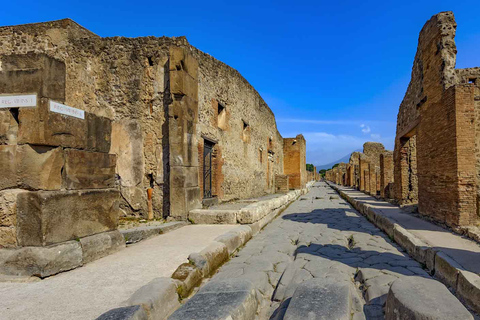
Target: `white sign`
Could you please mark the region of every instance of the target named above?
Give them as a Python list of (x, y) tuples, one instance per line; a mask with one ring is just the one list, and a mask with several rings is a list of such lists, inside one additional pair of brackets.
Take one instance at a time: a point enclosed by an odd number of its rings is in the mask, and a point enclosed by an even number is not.
[(49, 102), (50, 107), (50, 111), (61, 114), (74, 117), (81, 119), (85, 119), (85, 114), (84, 110), (79, 109), (71, 107), (52, 101)]
[(37, 103), (37, 95), (35, 94), (30, 94), (28, 95), (0, 95), (0, 108), (9, 108), (30, 107), (36, 107)]

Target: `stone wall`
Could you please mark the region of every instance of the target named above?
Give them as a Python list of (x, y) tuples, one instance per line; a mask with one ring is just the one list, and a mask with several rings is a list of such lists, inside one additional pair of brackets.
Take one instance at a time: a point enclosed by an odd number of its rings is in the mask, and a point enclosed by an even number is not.
[(0, 165), (3, 177), (0, 181), (0, 248), (13, 248), (30, 246), (41, 247), (57, 244), (108, 231), (116, 230), (118, 223), (119, 192), (117, 191), (115, 175), (116, 155), (108, 153), (110, 148), (112, 123), (110, 119), (87, 112), (82, 116), (76, 117), (53, 112), (50, 105), (52, 101), (64, 103), (66, 92), (66, 71), (65, 64), (44, 54), (29, 53), (17, 55), (0, 56), (0, 100), (6, 94), (35, 94), (37, 103), (33, 107), (10, 108), (0, 108)]
[(394, 179), (393, 178), (394, 171), (393, 158), (393, 151), (386, 151), (380, 155), (380, 196), (385, 199), (392, 199), (394, 195), (393, 192)]
[[(120, 191), (120, 216), (124, 217), (185, 219), (189, 210), (200, 207), (204, 189), (203, 155), (205, 141), (214, 145), (212, 156), (212, 194), (219, 202), (264, 195), (275, 191), (275, 177), (284, 173), (284, 141), (277, 129), (273, 113), (254, 88), (234, 69), (191, 46), (184, 37), (174, 38), (160, 37), (126, 38), (122, 37), (102, 38), (68, 19), (50, 22), (0, 28), (0, 56), (4, 60), (2, 69), (9, 65), (9, 59), (15, 55), (40, 54), (53, 58), (64, 65), (64, 96), (54, 98), (70, 106), (111, 120), (111, 143), (107, 152), (116, 155), (115, 180)], [(15, 121), (3, 114), (0, 118), (0, 141), (10, 141), (15, 138)], [(305, 167), (305, 141), (302, 136), (297, 136), (300, 142), (298, 176), (294, 187), (304, 186), (307, 179)], [(46, 83), (52, 82), (47, 74)]]
[(284, 167), (284, 174), (288, 175), (289, 179), (290, 189), (300, 189), (305, 187), (307, 181), (306, 162), (306, 142), (303, 135), (298, 135), (294, 138), (285, 138), (283, 141)]
[(478, 69), (455, 70), (456, 48), (454, 40), (456, 29), (456, 23), (452, 12), (442, 12), (432, 17), (425, 25), (420, 33), (417, 51), (414, 62), (411, 80), (398, 114), (394, 157), (395, 169), (395, 197), (400, 204), (417, 203), (419, 212), (447, 225), (454, 226), (474, 224), (477, 222), (479, 162), (478, 103), (474, 98), (478, 93)]

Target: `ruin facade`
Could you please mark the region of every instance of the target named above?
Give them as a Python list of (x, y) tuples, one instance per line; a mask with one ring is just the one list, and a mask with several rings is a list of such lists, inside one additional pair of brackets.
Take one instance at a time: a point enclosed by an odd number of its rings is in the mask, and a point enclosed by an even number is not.
[(386, 150), (381, 143), (373, 142), (366, 142), (363, 147), (363, 152), (353, 152), (350, 156), (349, 163), (341, 163), (334, 168), (326, 172), (326, 179), (337, 184), (354, 188), (376, 197), (380, 197), (385, 199), (389, 199), (393, 198), (394, 173), (393, 164), (393, 152)]
[(420, 33), (417, 52), (414, 60), (410, 84), (398, 112), (394, 155), (395, 177), (395, 198), (401, 204), (418, 204), (419, 213), (451, 226), (472, 225), (478, 223), (478, 217), (480, 154), (478, 146), (480, 142), (480, 68), (462, 69), (455, 69), (456, 59), (456, 47), (454, 39), (457, 26), (452, 12), (442, 12), (432, 17), (425, 25)]
[[(209, 204), (253, 197), (305, 187), (307, 177), (305, 156), (306, 142), (302, 135), (285, 140), (278, 132), (274, 114), (255, 89), (234, 69), (190, 45), (184, 37), (101, 38), (69, 19), (0, 28), (0, 99), (9, 100), (34, 96), (35, 102), (30, 105), (0, 108), (0, 162), (4, 175), (0, 183), (0, 248), (18, 248), (28, 246), (47, 246), (117, 229), (119, 217), (186, 220), (189, 211)], [(59, 207), (65, 209), (61, 216), (65, 221), (54, 218)], [(40, 216), (35, 227), (31, 223)]]

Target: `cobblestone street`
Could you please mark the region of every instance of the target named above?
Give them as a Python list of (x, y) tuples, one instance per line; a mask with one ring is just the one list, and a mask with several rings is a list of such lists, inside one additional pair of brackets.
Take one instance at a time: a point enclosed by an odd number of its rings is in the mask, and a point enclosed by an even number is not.
[[(345, 295), (332, 293), (332, 297), (347, 300), (334, 303), (335, 307), (327, 319), (384, 319), (384, 307), (391, 283), (399, 278), (413, 276), (431, 278), (420, 264), (408, 256), (404, 251), (336, 194), (327, 184), (321, 182), (315, 184), (309, 192), (290, 205), (286, 210), (255, 237), (212, 277), (209, 283), (230, 279), (246, 279), (254, 284), (259, 305), (257, 319), (299, 319), (303, 316), (294, 313), (303, 307), (287, 308), (293, 303), (292, 297), (299, 284), (305, 281), (323, 284), (336, 283), (344, 284), (349, 292)], [(316, 307), (312, 300), (306, 299), (307, 309)], [(200, 311), (196, 310), (198, 316), (202, 317)], [(311, 295), (310, 299), (319, 298)]]

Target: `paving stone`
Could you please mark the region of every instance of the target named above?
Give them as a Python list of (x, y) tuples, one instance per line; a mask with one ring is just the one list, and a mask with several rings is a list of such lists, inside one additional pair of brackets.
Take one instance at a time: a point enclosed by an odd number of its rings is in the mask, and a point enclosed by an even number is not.
[(249, 281), (238, 279), (211, 281), (201, 288), (198, 293), (189, 300), (179, 309), (170, 316), (169, 320), (195, 320), (199, 319), (206, 320), (222, 320), (226, 319), (239, 320), (246, 320), (254, 318), (257, 308), (257, 303), (255, 290), (253, 284)]
[(131, 306), (118, 308), (110, 310), (97, 318), (96, 320), (147, 320), (148, 318), (147, 313), (143, 307), (139, 305)]
[(289, 304), (284, 317), (285, 320), (309, 319), (316, 320), (328, 320), (332, 319), (345, 320), (350, 320), (351, 314), (351, 305), (350, 294), (348, 285), (331, 280), (327, 281), (324, 279), (313, 279), (298, 286)]
[(406, 319), (410, 320), (423, 319), (436, 319), (440, 320), (444, 319), (473, 320), (473, 316), (444, 285), (437, 281), (418, 277), (403, 277), (393, 283), (388, 294), (386, 306), (385, 319), (387, 320)]

